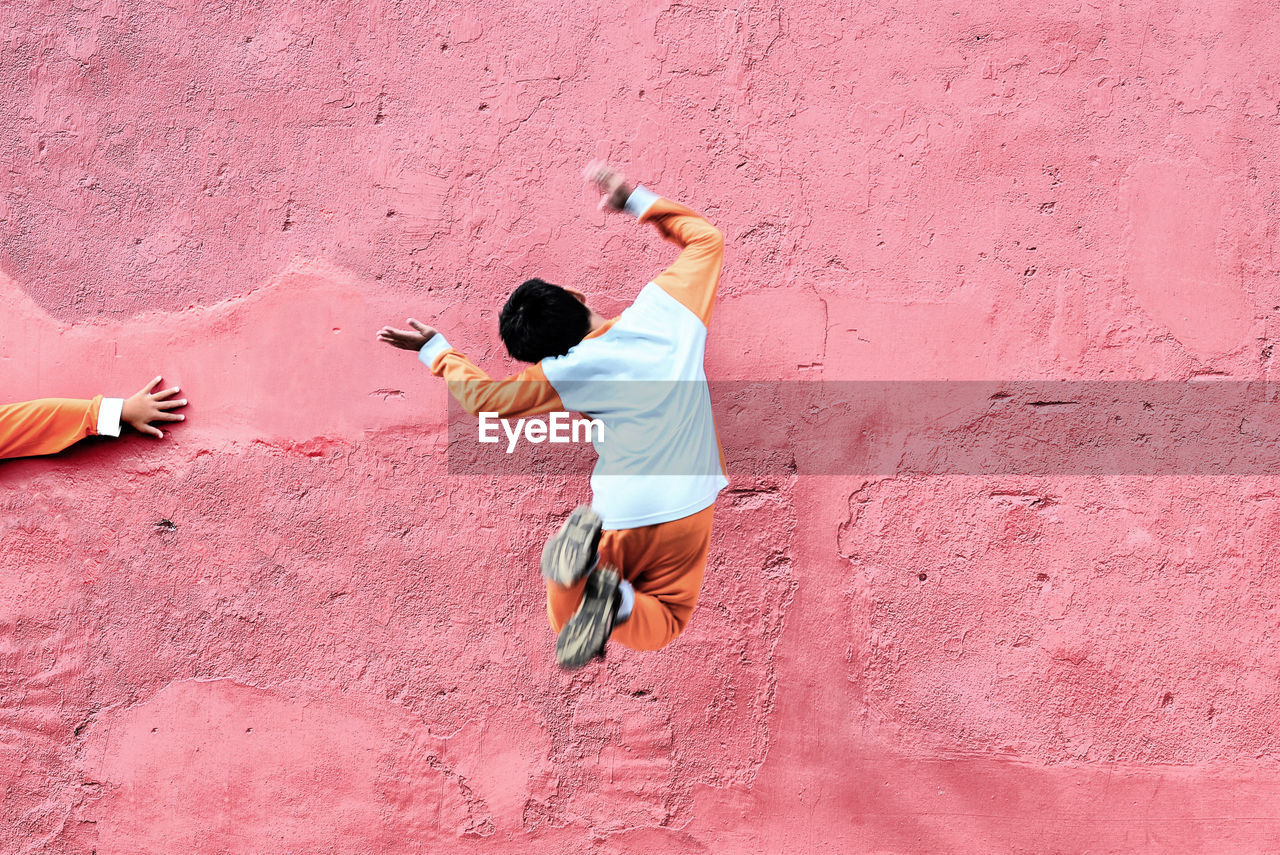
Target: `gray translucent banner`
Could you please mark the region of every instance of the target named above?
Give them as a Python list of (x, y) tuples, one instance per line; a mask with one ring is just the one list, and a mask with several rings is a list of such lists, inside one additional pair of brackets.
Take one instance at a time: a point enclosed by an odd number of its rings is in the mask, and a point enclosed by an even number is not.
[[(730, 475), (1243, 475), (1280, 474), (1280, 383), (1217, 381), (962, 381), (710, 382), (709, 392), (727, 470)], [(460, 475), (553, 475), (591, 472), (597, 457), (581, 426), (573, 437), (571, 417), (543, 414), (502, 424), (490, 419), (487, 436), (498, 441), (481, 442), (478, 420), (450, 399), (448, 472)], [(656, 408), (696, 398), (686, 383), (621, 382), (610, 397)], [(624, 469), (597, 474), (700, 475), (707, 466), (686, 460), (677, 449), (641, 472)], [(602, 412), (603, 443), (610, 443), (610, 424), (617, 416)], [(679, 418), (678, 404), (667, 417)], [(546, 428), (530, 427), (534, 419)]]

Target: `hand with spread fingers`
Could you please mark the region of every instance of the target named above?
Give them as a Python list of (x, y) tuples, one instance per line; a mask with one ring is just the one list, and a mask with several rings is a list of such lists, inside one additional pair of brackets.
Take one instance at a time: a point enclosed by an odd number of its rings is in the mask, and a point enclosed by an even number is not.
[(152, 422), (179, 422), (185, 419), (183, 415), (171, 411), (184, 406), (189, 402), (184, 398), (180, 399), (172, 397), (181, 390), (177, 386), (157, 392), (153, 390), (161, 383), (162, 377), (156, 377), (139, 391), (124, 401), (120, 414), (120, 422), (130, 424), (137, 432), (162, 439), (165, 433)]
[(381, 329), (377, 334), (378, 340), (400, 349), (418, 351), (438, 332), (434, 329), (410, 317), (407, 322), (414, 329), (410, 330), (397, 329), (388, 326)]

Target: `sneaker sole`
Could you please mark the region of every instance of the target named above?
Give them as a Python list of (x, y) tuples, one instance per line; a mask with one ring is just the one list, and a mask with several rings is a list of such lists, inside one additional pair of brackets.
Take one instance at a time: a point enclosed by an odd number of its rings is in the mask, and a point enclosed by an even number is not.
[(601, 535), (602, 521), (600, 516), (585, 505), (576, 508), (544, 547), (541, 559), (541, 571), (544, 578), (566, 587), (573, 585), (589, 571)]
[(614, 627), (618, 601), (619, 575), (611, 570), (600, 570), (595, 573), (601, 578), (589, 580), (586, 594), (578, 610), (562, 629), (558, 637), (556, 647), (556, 659), (560, 667), (569, 670), (581, 668), (596, 658), (603, 658), (607, 641)]

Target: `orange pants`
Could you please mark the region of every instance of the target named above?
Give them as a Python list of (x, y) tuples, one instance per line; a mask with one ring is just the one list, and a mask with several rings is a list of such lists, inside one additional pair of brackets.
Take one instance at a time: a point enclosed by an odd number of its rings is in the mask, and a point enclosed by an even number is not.
[[(634, 587), (635, 601), (630, 617), (615, 627), (610, 639), (636, 650), (655, 650), (665, 646), (683, 632), (697, 603), (707, 562), (714, 506), (687, 517), (654, 525), (631, 529), (605, 530), (602, 534), (598, 549), (600, 566), (611, 565)], [(583, 597), (584, 578), (570, 588), (547, 582), (548, 614), (552, 628), (557, 632), (576, 611)]]
[(61, 399), (51, 398), (0, 406), (0, 459), (56, 453), (87, 436), (95, 434), (102, 395), (89, 400)]

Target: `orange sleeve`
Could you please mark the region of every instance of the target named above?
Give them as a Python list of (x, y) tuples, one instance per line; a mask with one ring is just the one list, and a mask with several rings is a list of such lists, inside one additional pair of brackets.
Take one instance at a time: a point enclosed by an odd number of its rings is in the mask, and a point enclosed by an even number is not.
[(96, 432), (96, 427), (102, 395), (89, 400), (67, 399), (44, 399), (0, 406), (0, 458), (11, 458), (55, 453)]
[(701, 215), (686, 207), (665, 198), (658, 198), (641, 217), (641, 221), (652, 222), (664, 238), (684, 248), (675, 262), (653, 281), (665, 291), (694, 313), (708, 326), (719, 280), (724, 250), (723, 234)]
[(459, 352), (450, 348), (436, 356), (430, 365), (432, 373), (446, 380), (450, 393), (466, 411), (474, 415), (484, 412), (495, 412), (502, 418), (517, 418), (544, 413), (565, 410), (561, 401), (539, 364), (531, 365), (519, 374), (503, 380), (494, 380)]

